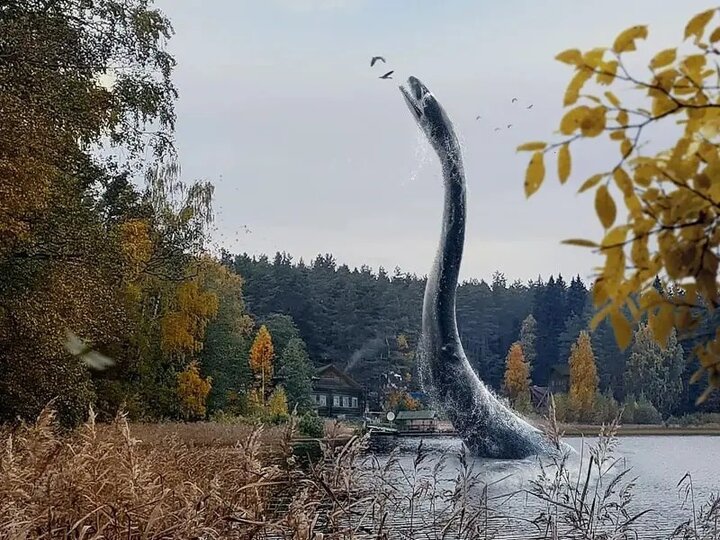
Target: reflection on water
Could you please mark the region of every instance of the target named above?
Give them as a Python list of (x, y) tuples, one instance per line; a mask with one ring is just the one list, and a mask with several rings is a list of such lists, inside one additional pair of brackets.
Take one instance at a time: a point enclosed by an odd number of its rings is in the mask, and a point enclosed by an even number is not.
[[(631, 469), (625, 478), (629, 482), (635, 477), (630, 506), (631, 514), (647, 509), (654, 510), (639, 520), (643, 537), (651, 538), (666, 537), (681, 523), (692, 518), (692, 506), (678, 483), (687, 473), (691, 475), (695, 504), (699, 506), (720, 490), (720, 469), (717, 461), (720, 456), (720, 437), (704, 436), (644, 436), (620, 438), (613, 456), (618, 459), (616, 470)], [(520, 460), (495, 460), (468, 456), (468, 466), (486, 488), (482, 495), (500, 506), (504, 514), (531, 519), (540, 511), (542, 503), (527, 493), (541, 471), (541, 463), (535, 458)], [(441, 480), (450, 486), (460, 467), (459, 454), (462, 448), (461, 439), (443, 437), (422, 440), (423, 447), (431, 451), (424, 467), (431, 468), (441, 457), (446, 460), (445, 475)], [(394, 457), (405, 470), (412, 470), (420, 438), (380, 438), (372, 443), (373, 454), (381, 464), (385, 463), (395, 448)], [(583, 459), (583, 473), (587, 470), (588, 446), (594, 444), (594, 439), (566, 438), (567, 442), (578, 452), (569, 459), (569, 469), (576, 475)], [(523, 538), (522, 526), (516, 521), (510, 530), (507, 526), (499, 527), (498, 538)], [(528, 525), (527, 537), (538, 532)], [(403, 482), (397, 482), (398, 489), (402, 489)]]

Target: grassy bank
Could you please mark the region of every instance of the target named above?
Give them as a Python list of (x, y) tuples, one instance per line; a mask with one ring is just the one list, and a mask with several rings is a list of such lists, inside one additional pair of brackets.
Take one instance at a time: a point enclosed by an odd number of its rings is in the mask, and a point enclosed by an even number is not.
[[(298, 419), (293, 417), (283, 426), (266, 427), (243, 423), (129, 424), (121, 417), (111, 424), (96, 424), (93, 418), (71, 433), (57, 430), (52, 411), (45, 410), (34, 424), (0, 428), (0, 540), (67, 538), (84, 539), (255, 539), (284, 538), (301, 540), (423, 538), (485, 538), (509, 533), (515, 537), (550, 538), (631, 538), (641, 526), (637, 519), (646, 513), (631, 506), (634, 482), (612, 457), (616, 425), (605, 428), (578, 471), (571, 472), (562, 456), (555, 457), (524, 490), (497, 499), (491, 498), (481, 470), (474, 470), (474, 460), (462, 450), (458, 452), (430, 450), (419, 441), (415, 454), (375, 456), (366, 452), (366, 438), (349, 436), (346, 425), (327, 423), (318, 454), (309, 463), (296, 449)], [(720, 517), (720, 501), (693, 509), (693, 519), (677, 529), (681, 538), (718, 538), (712, 526)], [(512, 495), (535, 502), (523, 515), (510, 515), (503, 501)]]

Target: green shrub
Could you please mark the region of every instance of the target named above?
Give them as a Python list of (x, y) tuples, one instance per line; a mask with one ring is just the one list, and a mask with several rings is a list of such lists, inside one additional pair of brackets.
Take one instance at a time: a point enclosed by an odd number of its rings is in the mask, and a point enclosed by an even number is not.
[(554, 394), (553, 398), (555, 405), (555, 414), (557, 421), (562, 422), (570, 422), (574, 421), (575, 417), (571, 409), (569, 401), (567, 394)]
[(298, 426), (300, 432), (308, 437), (321, 438), (324, 436), (324, 421), (319, 417), (315, 411), (308, 411), (301, 416)]
[(600, 394), (596, 398), (594, 409), (594, 415), (593, 419), (595, 423), (601, 424), (603, 423), (607, 424), (615, 420), (620, 412), (620, 406), (609, 391), (604, 394)]
[(658, 424), (662, 423), (662, 418), (660, 414), (650, 401), (642, 395), (637, 401), (633, 399), (626, 401), (622, 419), (624, 423), (628, 424), (632, 423), (637, 424)]

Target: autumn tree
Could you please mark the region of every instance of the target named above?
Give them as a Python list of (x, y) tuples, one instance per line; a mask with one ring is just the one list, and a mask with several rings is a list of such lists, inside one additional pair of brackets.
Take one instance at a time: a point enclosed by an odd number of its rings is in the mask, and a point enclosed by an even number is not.
[(524, 398), (528, 398), (530, 383), (530, 368), (524, 357), (522, 346), (519, 342), (514, 342), (510, 348), (506, 358), (506, 368), (504, 378), (504, 389), (513, 404)]
[(267, 414), (274, 420), (282, 420), (288, 417), (288, 404), (286, 392), (282, 386), (277, 386), (273, 391), (270, 396), (267, 403)]
[[(648, 63), (649, 77), (639, 77), (629, 69), (628, 57), (648, 35), (648, 28), (639, 24), (620, 33), (610, 47), (599, 47), (583, 52), (573, 48), (562, 52), (555, 58), (575, 69), (562, 101), (567, 110), (558, 124), (562, 139), (554, 143), (532, 142), (521, 145), (518, 150), (533, 152), (524, 180), (527, 197), (538, 191), (545, 177), (545, 157), (557, 153), (557, 175), (562, 184), (569, 180), (572, 168), (571, 150), (582, 140), (606, 138), (618, 148), (618, 159), (583, 182), (579, 192), (594, 190), (594, 207), (604, 232), (600, 240), (573, 239), (565, 242), (594, 249), (606, 259), (592, 286), (594, 302), (599, 311), (592, 321), (592, 327), (609, 317), (619, 344), (624, 348), (632, 339), (633, 322), (647, 315), (652, 334), (661, 345), (666, 344), (673, 327), (690, 332), (719, 305), (717, 280), (720, 240), (720, 151), (720, 72), (716, 69), (720, 31), (716, 8), (694, 15), (685, 26), (682, 47), (671, 47), (654, 53)], [(696, 382), (706, 372), (710, 384), (701, 399), (720, 384), (720, 334), (711, 332), (693, 349), (701, 366), (693, 378)], [(651, 139), (653, 133), (671, 134), (675, 142), (667, 146)], [(662, 296), (652, 284), (658, 276), (665, 290), (676, 289), (678, 294)]]
[(180, 403), (182, 414), (185, 419), (197, 419), (205, 417), (206, 413), (206, 402), (208, 394), (210, 393), (212, 380), (209, 377), (204, 379), (200, 376), (199, 368), (197, 362), (191, 362), (187, 369), (177, 374), (177, 392)]
[(590, 419), (598, 391), (598, 378), (594, 355), (589, 334), (583, 330), (572, 348), (569, 361), (570, 371), (570, 382), (569, 397), (571, 410), (581, 419)]
[(230, 413), (240, 413), (245, 399), (253, 385), (253, 375), (248, 362), (252, 328), (253, 323), (246, 311), (243, 298), (243, 279), (216, 260), (204, 256), (200, 261), (198, 280), (204, 289), (214, 294), (218, 300), (218, 314), (207, 323), (202, 349), (197, 355), (204, 372), (213, 378), (213, 385), (208, 401), (208, 409), (211, 414), (218, 409)]
[(419, 410), (421, 406), (420, 402), (412, 397), (406, 390), (398, 389), (393, 389), (388, 395), (388, 408), (395, 411), (412, 411)]
[(636, 397), (643, 396), (649, 400), (658, 411), (666, 417), (673, 413), (674, 408), (678, 403), (683, 391), (682, 373), (685, 366), (683, 347), (678, 343), (675, 331), (672, 332), (665, 347), (661, 347), (653, 338), (653, 334), (648, 325), (642, 324), (635, 333), (630, 355), (627, 363), (625, 377), (625, 393)]
[(260, 395), (261, 403), (265, 404), (265, 399), (266, 385), (269, 384), (273, 374), (273, 369), (274, 349), (271, 336), (266, 326), (262, 325), (257, 333), (250, 350), (249, 360), (251, 369), (257, 378), (261, 380)]

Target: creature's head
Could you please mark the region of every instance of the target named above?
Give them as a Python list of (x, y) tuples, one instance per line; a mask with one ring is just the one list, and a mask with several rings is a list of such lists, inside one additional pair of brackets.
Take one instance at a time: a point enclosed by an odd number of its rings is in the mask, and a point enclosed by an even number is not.
[(411, 111), (441, 159), (454, 152), (459, 146), (451, 122), (442, 107), (425, 85), (416, 78), (411, 76), (407, 81), (408, 89), (401, 85), (400, 89)]

